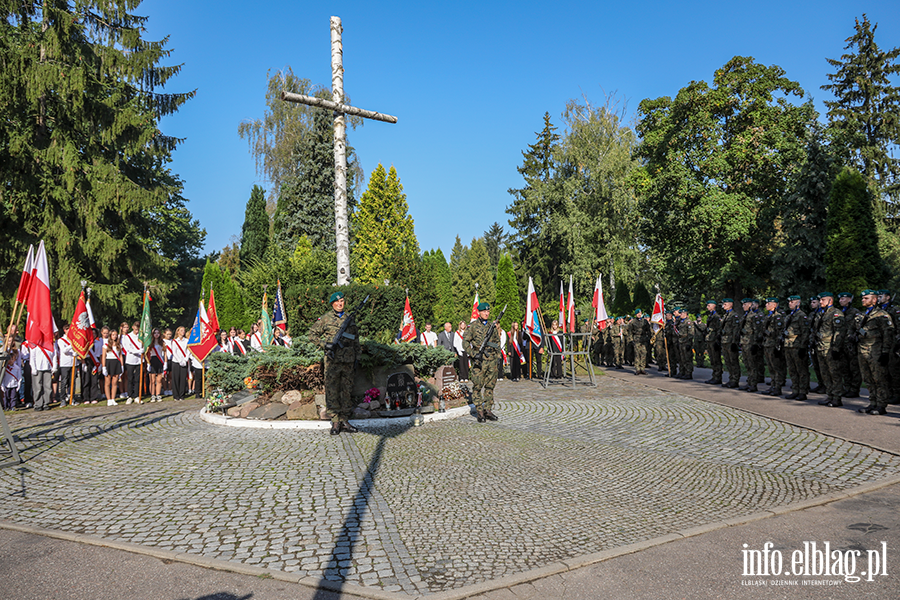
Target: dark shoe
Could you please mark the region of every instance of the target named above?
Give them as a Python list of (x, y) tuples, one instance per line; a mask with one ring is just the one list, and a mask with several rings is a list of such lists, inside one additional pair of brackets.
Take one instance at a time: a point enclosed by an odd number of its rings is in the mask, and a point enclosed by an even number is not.
[(846, 391), (841, 394), (842, 398), (858, 398), (859, 396), (859, 391), (849, 390), (851, 391)]
[(857, 409), (857, 412), (862, 413), (871, 414), (871, 412), (875, 409), (875, 405), (874, 404), (870, 404), (865, 408), (861, 408)]
[(797, 399), (799, 395), (797, 392), (793, 392), (787, 396), (786, 395), (786, 399), (792, 400), (793, 399)]
[(752, 393), (758, 392), (757, 386), (754, 385), (746, 388), (746, 391)]
[(497, 421), (500, 419), (491, 411), (486, 411), (484, 417), (488, 420), (493, 421)]
[(740, 391), (745, 391), (749, 390), (749, 385), (742, 385), (744, 386), (739, 386), (738, 389)]
[(769, 390), (768, 395), (775, 397), (778, 397), (782, 395), (782, 391), (781, 388), (775, 388)]
[(725, 384), (724, 383), (724, 387), (732, 389), (738, 388), (739, 387), (737, 383), (735, 382), (729, 382)]
[(886, 408), (884, 406), (880, 406), (873, 409), (870, 414), (880, 415), (884, 415), (887, 414)]
[(831, 407), (842, 407), (843, 405), (840, 399), (836, 400), (833, 400), (826, 403), (825, 405)]
[(477, 413), (476, 418), (478, 423), (483, 423), (485, 422), (485, 418), (484, 413), (480, 410), (478, 410)]
[(691, 380), (693, 379), (692, 374), (687, 374), (682, 377), (685, 380)]
[(830, 403), (830, 401), (826, 399), (818, 402), (819, 405), (823, 405), (823, 406), (831, 404)]
[(820, 394), (824, 394), (827, 393), (825, 387), (821, 385), (817, 385), (814, 389), (812, 389), (810, 393)]
[(808, 399), (806, 394), (799, 394), (796, 398), (796, 400), (801, 401), (805, 401)]
[(339, 435), (341, 432), (341, 427), (340, 423), (332, 423), (331, 429), (330, 432), (331, 435)]
[(359, 432), (359, 430), (347, 422), (346, 421), (341, 423), (341, 430), (348, 433), (355, 433)]

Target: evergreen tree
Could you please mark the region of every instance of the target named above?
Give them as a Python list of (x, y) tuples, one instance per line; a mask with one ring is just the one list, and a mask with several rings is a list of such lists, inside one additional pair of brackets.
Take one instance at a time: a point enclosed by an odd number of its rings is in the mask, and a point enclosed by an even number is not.
[(222, 329), (227, 329), (233, 326), (243, 328), (247, 325), (245, 318), (245, 309), (241, 295), (230, 276), (220, 268), (217, 262), (211, 260), (207, 260), (203, 273), (201, 288), (204, 302), (208, 301), (210, 288), (213, 290), (218, 321)]
[(865, 178), (857, 171), (846, 166), (835, 179), (828, 208), (826, 250), (825, 256), (827, 285), (834, 293), (847, 292), (858, 294), (862, 289), (883, 287), (887, 277), (878, 246), (878, 237), (872, 197)]
[(825, 263), (822, 250), (825, 246), (826, 218), (831, 189), (836, 173), (836, 162), (822, 142), (818, 128), (813, 128), (809, 136), (804, 164), (782, 206), (781, 230), (783, 242), (773, 255), (772, 279), (774, 287), (782, 297), (798, 294), (806, 298), (825, 289)]
[[(139, 316), (144, 281), (149, 282), (160, 305), (165, 305), (179, 285), (176, 259), (160, 252), (186, 227), (202, 247), (204, 234), (183, 207), (182, 182), (166, 167), (179, 141), (159, 131), (160, 118), (175, 113), (194, 93), (168, 94), (158, 92), (180, 71), (180, 66), (160, 66), (170, 53), (165, 41), (153, 42), (142, 39), (146, 18), (130, 14), (139, 2), (120, 3), (107, 0), (76, 2), (24, 0), (0, 4), (0, 151), (1, 202), (0, 233), (4, 241), (0, 255), (4, 265), (21, 267), (29, 244), (45, 240), (51, 272), (51, 293), (58, 317), (70, 318), (84, 278), (94, 290), (94, 309), (110, 316), (132, 318)], [(8, 268), (0, 283), (4, 298), (14, 297), (19, 277), (18, 268)], [(157, 220), (171, 213), (180, 221), (175, 230), (159, 227)], [(160, 230), (172, 240), (151, 238), (147, 232)]]
[(457, 234), (451, 254), (450, 267), (451, 271), (452, 289), (454, 313), (456, 316), (455, 320), (468, 320), (471, 313), (472, 304), (474, 296), (465, 297), (468, 292), (468, 287), (464, 287), (464, 281), (467, 275), (463, 270), (469, 248), (462, 244)]
[(249, 199), (246, 206), (244, 224), (243, 222), (240, 249), (240, 256), (245, 265), (253, 261), (261, 260), (266, 252), (269, 242), (269, 219), (266, 209), (265, 191), (260, 186), (254, 185)]
[(450, 267), (440, 248), (432, 252), (431, 258), (434, 271), (434, 279), (429, 283), (437, 289), (436, 301), (433, 307), (433, 318), (435, 323), (451, 322), (455, 326), (459, 319), (454, 309), (454, 305), (452, 289), (452, 276)]
[(634, 287), (634, 291), (632, 297), (632, 311), (638, 308), (642, 309), (645, 313), (652, 312), (655, 295), (651, 295), (644, 283), (639, 281)]
[(480, 238), (474, 238), (460, 266), (459, 280), (454, 282), (454, 286), (459, 288), (460, 293), (457, 297), (465, 303), (460, 313), (467, 319), (471, 314), (472, 304), (476, 290), (475, 283), (479, 284), (477, 289), (480, 302), (489, 302), (493, 307), (495, 294), (494, 281), (490, 267), (490, 261), (484, 241)]
[(828, 109), (829, 125), (833, 131), (837, 148), (845, 160), (878, 185), (879, 192), (894, 195), (894, 203), (885, 206), (885, 215), (894, 220), (897, 216), (896, 198), (900, 185), (900, 159), (892, 157), (892, 149), (900, 143), (900, 91), (889, 79), (900, 72), (900, 66), (896, 62), (900, 52), (900, 47), (883, 52), (875, 42), (874, 36), (877, 26), (870, 23), (864, 14), (863, 21), (855, 20), (855, 33), (846, 39), (846, 52), (839, 60), (827, 59), (836, 72), (827, 76), (832, 83), (821, 87), (832, 92), (836, 99), (824, 102)]
[(634, 304), (630, 292), (628, 285), (623, 281), (618, 281), (615, 289), (613, 301), (611, 307), (612, 312), (616, 316), (620, 316), (627, 315), (632, 312)]
[(502, 310), (503, 306), (507, 305), (507, 310), (499, 325), (505, 330), (508, 330), (513, 322), (521, 322), (524, 318), (524, 310), (521, 303), (521, 295), (517, 283), (513, 263), (508, 254), (504, 253), (499, 258), (497, 269), (496, 286), (495, 285), (497, 310)]
[(359, 283), (380, 283), (386, 279), (398, 284), (405, 284), (409, 287), (416, 283), (419, 266), (419, 246), (415, 236), (413, 219), (408, 213), (408, 205), (397, 173), (393, 165), (387, 173), (380, 162), (371, 175), (368, 188), (361, 198), (354, 219), (356, 231), (356, 242), (353, 248), (354, 268)]
[(501, 253), (504, 249), (509, 236), (498, 222), (494, 222), (491, 226), (489, 230), (485, 232), (483, 238), (490, 260), (492, 270), (496, 273)]

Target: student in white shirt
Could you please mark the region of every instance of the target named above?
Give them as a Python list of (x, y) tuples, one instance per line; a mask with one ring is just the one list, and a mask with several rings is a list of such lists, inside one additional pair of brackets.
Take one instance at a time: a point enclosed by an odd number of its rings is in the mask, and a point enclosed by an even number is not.
[(421, 344), (425, 346), (432, 347), (437, 347), (437, 333), (433, 332), (431, 323), (425, 323), (425, 330), (421, 336)]
[(111, 330), (108, 337), (105, 341), (101, 357), (102, 370), (104, 377), (104, 388), (107, 401), (107, 406), (117, 406), (116, 398), (118, 393), (118, 387), (119, 379), (124, 369), (122, 363), (121, 354), (122, 350), (119, 338), (119, 334), (117, 330)]
[(168, 343), (171, 365), (170, 381), (172, 386), (173, 398), (176, 401), (184, 400), (188, 389), (188, 375), (189, 355), (192, 356), (188, 350), (184, 327), (177, 327), (175, 334), (175, 338)]
[(67, 336), (70, 327), (68, 324), (63, 326), (63, 335), (56, 341), (56, 348), (58, 359), (59, 368), (58, 397), (61, 408), (68, 404), (71, 389), (74, 383), (73, 375), (76, 358), (74, 350)]
[(150, 345), (146, 352), (147, 370), (150, 376), (150, 389), (151, 397), (150, 402), (162, 402), (162, 387), (164, 375), (167, 369), (167, 352), (160, 329), (154, 328), (152, 332), (152, 336)]
[(141, 356), (145, 352), (139, 336), (140, 324), (136, 320), (132, 325), (132, 331), (124, 336), (121, 340), (122, 347), (125, 353), (125, 368), (128, 386), (127, 390), (127, 399), (126, 404), (133, 402), (139, 402), (141, 396), (142, 390), (140, 390), (141, 380), (140, 370), (141, 366)]

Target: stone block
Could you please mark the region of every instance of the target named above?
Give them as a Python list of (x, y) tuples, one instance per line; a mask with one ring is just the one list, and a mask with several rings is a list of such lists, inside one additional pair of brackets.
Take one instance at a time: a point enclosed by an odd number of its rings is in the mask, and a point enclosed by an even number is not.
[(353, 416), (350, 418), (355, 419), (367, 419), (371, 418), (372, 414), (370, 411), (359, 407), (354, 409)]
[(269, 399), (270, 402), (275, 403), (281, 402), (282, 397), (284, 396), (284, 392), (280, 391), (275, 391)]
[(296, 402), (301, 401), (303, 398), (301, 392), (297, 390), (290, 390), (285, 392), (284, 392), (282, 397), (280, 401), (284, 404), (289, 406)]
[(310, 402), (304, 403), (298, 401), (291, 404), (287, 409), (286, 416), (288, 420), (316, 420), (320, 418), (318, 408), (315, 404)]
[(324, 407), (326, 406), (325, 395), (326, 394), (316, 394), (315, 397), (314, 401), (317, 406)]
[(288, 410), (289, 407), (279, 402), (273, 402), (257, 408), (248, 414), (247, 418), (251, 419), (268, 420), (273, 420), (282, 417)]
[(254, 400), (256, 396), (255, 393), (248, 390), (241, 390), (234, 393), (231, 398), (231, 401), (238, 406), (245, 404)]
[(227, 411), (227, 415), (233, 417), (239, 417), (242, 409), (240, 406), (236, 406), (229, 408)]
[(239, 416), (242, 418), (246, 418), (250, 413), (252, 411), (259, 407), (259, 404), (256, 402), (249, 402), (240, 406), (240, 412)]

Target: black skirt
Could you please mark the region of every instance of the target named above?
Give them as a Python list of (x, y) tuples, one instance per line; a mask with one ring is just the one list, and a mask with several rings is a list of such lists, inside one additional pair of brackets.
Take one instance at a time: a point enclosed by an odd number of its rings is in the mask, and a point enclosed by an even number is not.
[(121, 375), (123, 371), (122, 365), (119, 360), (111, 360), (107, 359), (106, 363), (106, 367), (108, 376), (114, 376)]
[(149, 372), (152, 374), (160, 374), (164, 372), (164, 365), (162, 361), (159, 357), (155, 356), (151, 356), (149, 364)]

